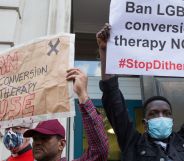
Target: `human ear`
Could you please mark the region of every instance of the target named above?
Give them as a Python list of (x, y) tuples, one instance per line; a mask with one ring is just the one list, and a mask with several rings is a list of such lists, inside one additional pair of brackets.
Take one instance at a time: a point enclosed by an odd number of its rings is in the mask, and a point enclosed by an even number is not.
[(66, 141), (64, 139), (60, 139), (59, 142), (59, 149), (61, 152), (64, 148), (66, 144)]

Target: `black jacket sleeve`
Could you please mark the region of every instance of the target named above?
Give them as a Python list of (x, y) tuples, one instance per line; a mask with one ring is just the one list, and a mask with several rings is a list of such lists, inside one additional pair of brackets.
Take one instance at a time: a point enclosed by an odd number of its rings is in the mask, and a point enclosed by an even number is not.
[(178, 132), (178, 133), (184, 140), (184, 123), (181, 127), (181, 128)]
[(102, 103), (109, 121), (113, 128), (117, 136), (118, 143), (122, 152), (124, 152), (129, 149), (127, 148), (133, 145), (134, 144), (140, 135), (136, 130), (134, 127), (133, 123), (130, 121), (125, 103), (124, 97), (123, 96), (120, 90), (119, 91), (118, 79), (117, 77), (113, 77), (113, 78), (104, 81), (100, 81), (100, 89), (102, 90), (103, 94), (102, 99)]

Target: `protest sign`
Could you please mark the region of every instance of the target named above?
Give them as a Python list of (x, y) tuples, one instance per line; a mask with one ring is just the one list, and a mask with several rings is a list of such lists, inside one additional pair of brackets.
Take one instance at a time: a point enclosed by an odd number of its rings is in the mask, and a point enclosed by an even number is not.
[(110, 7), (110, 18), (109, 22), (112, 27), (110, 39), (108, 43), (107, 50), (107, 64), (106, 73), (113, 74), (147, 75), (166, 76), (172, 76), (183, 77), (184, 75), (184, 15), (184, 1), (180, 0), (176, 1), (160, 0), (151, 1), (153, 0), (136, 0), (132, 1), (126, 0), (112, 0)]
[(74, 104), (72, 95), (73, 91), (71, 87), (72, 83), (66, 81), (65, 77), (67, 68), (68, 69), (74, 66), (74, 34), (60, 34), (55, 36), (50, 36), (38, 39), (29, 43), (25, 44), (19, 46), (4, 52), (0, 54), (0, 127), (5, 128), (11, 126), (19, 125), (22, 123), (30, 123), (37, 122), (42, 120), (49, 119), (57, 117), (66, 117), (74, 115)]

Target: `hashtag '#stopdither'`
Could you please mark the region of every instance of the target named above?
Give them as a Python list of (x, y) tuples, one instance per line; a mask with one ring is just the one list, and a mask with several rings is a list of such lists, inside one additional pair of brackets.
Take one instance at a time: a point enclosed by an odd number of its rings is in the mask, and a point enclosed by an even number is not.
[(119, 68), (124, 68), (126, 65), (126, 59), (121, 59), (119, 62)]

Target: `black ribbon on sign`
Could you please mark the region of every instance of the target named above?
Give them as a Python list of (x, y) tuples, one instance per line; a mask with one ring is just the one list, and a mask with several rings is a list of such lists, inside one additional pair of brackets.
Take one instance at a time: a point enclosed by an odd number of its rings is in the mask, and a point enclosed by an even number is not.
[(51, 47), (50, 51), (46, 54), (50, 56), (52, 52), (55, 52), (56, 54), (56, 56), (59, 51), (57, 50), (57, 46), (58, 46), (60, 42), (59, 37), (53, 46), (53, 42), (51, 40), (48, 45)]

